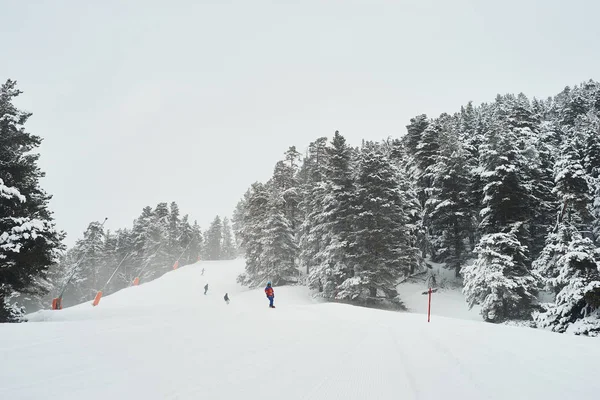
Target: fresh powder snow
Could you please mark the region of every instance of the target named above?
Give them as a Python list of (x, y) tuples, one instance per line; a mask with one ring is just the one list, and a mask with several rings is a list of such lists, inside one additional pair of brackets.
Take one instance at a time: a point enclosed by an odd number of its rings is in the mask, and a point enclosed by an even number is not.
[[(411, 312), (392, 312), (313, 300), (307, 288), (301, 286), (275, 287), (275, 309), (270, 309), (262, 287), (248, 290), (235, 283), (237, 275), (243, 271), (244, 260), (203, 262), (177, 269), (152, 282), (122, 290), (101, 300), (96, 308), (90, 302), (58, 311), (40, 311), (28, 316), (29, 323), (0, 325), (0, 399), (244, 399), (404, 399), (594, 399), (600, 391), (595, 363), (600, 357), (600, 341), (596, 338), (563, 335), (539, 330), (442, 317), (435, 314), (429, 324), (425, 315), (427, 295), (410, 295)], [(444, 298), (433, 295), (433, 310), (445, 308), (436, 302)], [(230, 305), (222, 299), (225, 293), (229, 293)], [(209, 283), (208, 293), (203, 295), (203, 286)]]

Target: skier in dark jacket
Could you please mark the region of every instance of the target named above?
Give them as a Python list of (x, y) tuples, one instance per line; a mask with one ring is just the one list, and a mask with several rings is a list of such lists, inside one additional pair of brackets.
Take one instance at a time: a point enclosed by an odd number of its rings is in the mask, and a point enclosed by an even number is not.
[(267, 297), (269, 300), (269, 307), (271, 308), (275, 308), (274, 304), (273, 306), (274, 296), (274, 290), (273, 290), (271, 282), (269, 280), (265, 289), (265, 293)]
[(229, 298), (227, 292), (224, 297), (225, 302), (226, 302), (228, 305), (230, 300)]
[(208, 285), (207, 283), (204, 287), (204, 295), (206, 295), (208, 290)]

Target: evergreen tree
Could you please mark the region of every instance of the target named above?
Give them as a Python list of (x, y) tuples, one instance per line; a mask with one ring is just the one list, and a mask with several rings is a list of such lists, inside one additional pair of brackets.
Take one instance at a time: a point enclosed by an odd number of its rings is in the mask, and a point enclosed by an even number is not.
[(516, 234), (520, 241), (529, 240), (526, 223), (530, 217), (530, 211), (533, 207), (531, 193), (521, 173), (522, 167), (526, 162), (517, 148), (518, 141), (512, 131), (500, 123), (487, 134), (488, 142), (481, 148), (481, 162), (483, 169), (482, 177), (485, 184), (484, 189), (483, 208), (480, 213), (482, 219), (480, 227), (484, 234), (512, 231), (516, 225), (521, 229)]
[(404, 142), (407, 149), (410, 154), (414, 154), (420, 141), (424, 131), (428, 128), (429, 124), (428, 119), (426, 115), (422, 114), (411, 119), (410, 124), (406, 126), (407, 130), (407, 133), (404, 138)]
[(243, 227), (241, 232), (242, 244), (245, 249), (245, 257), (246, 263), (245, 272), (238, 277), (238, 282), (244, 285), (253, 287), (262, 283), (268, 274), (264, 261), (264, 242), (263, 238), (264, 232), (265, 222), (268, 217), (268, 203), (269, 199), (267, 189), (265, 185), (257, 182), (251, 186), (247, 200), (244, 214)]
[(327, 145), (327, 137), (322, 137), (309, 144), (308, 153), (304, 160), (299, 174), (301, 185), (302, 199), (299, 205), (299, 209), (303, 219), (300, 228), (300, 251), (300, 265), (305, 268), (307, 274), (309, 274), (311, 268), (322, 263), (322, 259), (319, 255), (322, 248), (321, 242), (326, 232), (324, 226), (323, 202), (326, 191), (325, 186), (324, 179), (326, 171), (327, 155), (326, 147)]
[(170, 212), (168, 218), (168, 236), (169, 240), (168, 245), (168, 249), (171, 256), (176, 259), (180, 255), (183, 250), (181, 243), (182, 228), (181, 224), (179, 207), (176, 202), (171, 202), (170, 207)]
[[(418, 193), (421, 204), (424, 207), (428, 198), (430, 197), (433, 180), (433, 167), (437, 160), (439, 153), (441, 137), (443, 134), (444, 129), (442, 125), (445, 121), (436, 120), (432, 123), (424, 130), (414, 153), (415, 167), (416, 169), (414, 173), (418, 189)], [(447, 114), (441, 117), (447, 120)]]
[[(144, 207), (140, 216), (135, 220), (131, 234), (132, 254), (131, 258), (132, 264), (138, 271), (144, 267), (148, 261), (147, 258), (156, 251), (156, 248), (152, 249), (147, 243), (148, 237), (148, 233), (153, 217), (152, 208), (149, 206)], [(134, 277), (137, 277), (137, 271), (133, 271)], [(154, 244), (155, 248), (158, 245)]]
[(221, 218), (218, 216), (216, 216), (205, 235), (206, 240), (204, 246), (204, 260), (220, 260), (222, 256), (222, 250), (223, 230)]
[(229, 221), (227, 217), (224, 217), (222, 225), (222, 240), (221, 255), (221, 259), (227, 260), (231, 260), (236, 258), (237, 252), (231, 228)]
[(243, 254), (244, 252), (242, 245), (241, 233), (243, 229), (243, 225), (245, 208), (247, 204), (247, 200), (250, 194), (248, 189), (245, 194), (243, 198), (239, 200), (233, 212), (232, 221), (232, 227), (234, 235), (236, 242), (236, 247), (238, 252)]
[(202, 248), (203, 244), (203, 237), (200, 228), (196, 220), (192, 226), (192, 243), (189, 249), (190, 259), (190, 263), (197, 262), (201, 255)]
[[(481, 148), (482, 179), (485, 184), (484, 189), (483, 208), (480, 213), (482, 220), (479, 226), (484, 234), (475, 250), (478, 255), (476, 262), (462, 269), (465, 284), (464, 291), (469, 305), (481, 304), (483, 317), (485, 321), (496, 322), (509, 318), (522, 318), (528, 315), (533, 307), (537, 281), (529, 270), (530, 261), (528, 247), (531, 239), (528, 228), (534, 206), (531, 186), (524, 179), (524, 166), (526, 162), (519, 148), (519, 140), (515, 129), (499, 118), (486, 135), (487, 142)], [(496, 111), (500, 118), (509, 112), (505, 103), (499, 101)]]
[(534, 314), (535, 322), (541, 327), (548, 327), (557, 332), (569, 331), (576, 334), (583, 334), (593, 336), (600, 336), (600, 250), (587, 238), (583, 238), (574, 226), (566, 223), (561, 223), (557, 233), (550, 235), (547, 246), (539, 259), (535, 263), (539, 271), (546, 279), (546, 286), (556, 294), (555, 302), (543, 305), (546, 311)]
[(195, 240), (193, 228), (189, 222), (189, 217), (186, 213), (181, 219), (179, 223), (178, 238), (178, 242), (177, 247), (182, 250), (174, 258), (179, 261), (179, 266), (191, 264), (197, 262), (197, 258), (190, 257), (191, 252), (191, 248)]
[(544, 240), (552, 225), (555, 207), (555, 201), (552, 192), (552, 155), (553, 149), (540, 140), (541, 133), (540, 128), (540, 116), (534, 112), (528, 99), (524, 94), (519, 94), (516, 98), (512, 96), (505, 96), (502, 104), (507, 115), (507, 126), (512, 132), (516, 141), (519, 159), (523, 160), (518, 163), (520, 177), (528, 194), (530, 210), (527, 224), (529, 235), (527, 242), (531, 257), (536, 258), (544, 245)]
[(584, 157), (583, 163), (588, 175), (594, 178), (600, 178), (600, 120), (598, 116), (589, 112), (585, 117), (581, 118), (580, 123), (578, 128), (581, 130), (582, 141), (583, 140), (585, 144)]
[(281, 187), (282, 189), (282, 196), (285, 203), (285, 215), (290, 223), (295, 236), (301, 223), (301, 214), (299, 208), (301, 193), (299, 179), (298, 181), (299, 168), (298, 164), (301, 156), (295, 146), (291, 146), (285, 153), (285, 158), (284, 162), (285, 166), (284, 174), (282, 177), (285, 181)]
[(321, 251), (324, 248), (322, 242), (326, 234), (325, 220), (325, 216), (323, 212), (323, 205), (326, 193), (326, 184), (321, 181), (308, 184), (305, 186), (303, 200), (301, 204), (304, 216), (304, 220), (300, 228), (300, 263), (308, 275), (316, 266), (322, 265), (323, 261)]
[(394, 165), (379, 151), (366, 149), (361, 154), (357, 179), (357, 203), (351, 256), (353, 260), (354, 271), (353, 276), (346, 279), (340, 286), (341, 291), (336, 294), (338, 298), (369, 304), (392, 304), (399, 305), (400, 301), (395, 287), (400, 277), (408, 275), (418, 251), (412, 247), (406, 233), (406, 215), (403, 208), (402, 197), (398, 187), (398, 172)]
[(481, 304), (481, 314), (484, 320), (490, 322), (501, 322), (507, 319), (519, 319), (528, 318), (532, 306), (535, 302), (537, 278), (527, 269), (527, 248), (521, 244), (517, 237), (518, 226), (515, 226), (511, 232), (505, 233), (492, 233), (483, 236), (476, 249), (478, 257), (475, 262), (462, 268), (465, 284), (463, 291), (470, 308), (476, 304)]
[(581, 88), (576, 86), (573, 89), (566, 87), (562, 94), (558, 96), (560, 101), (559, 103), (558, 120), (561, 125), (570, 127), (574, 126), (578, 116), (586, 114), (590, 108), (591, 105), (586, 97), (584, 92)]
[(115, 291), (127, 287), (131, 285), (136, 276), (138, 266), (134, 258), (135, 253), (134, 249), (132, 232), (130, 229), (124, 228), (116, 231), (115, 255), (117, 262), (124, 262), (114, 278), (118, 287)]
[(450, 134), (441, 150), (440, 155), (432, 170), (433, 178), (433, 185), (432, 196), (426, 203), (428, 223), (436, 234), (432, 242), (437, 261), (445, 263), (447, 268), (454, 269), (458, 278), (461, 266), (468, 256), (467, 242), (474, 226), (472, 206), (469, 202), (469, 188), (470, 176), (467, 163), (468, 154), (461, 146), (456, 135)]
[(40, 155), (32, 153), (41, 143), (41, 138), (26, 132), (24, 126), (31, 114), (17, 109), (12, 102), (21, 93), (16, 87), (16, 82), (9, 80), (0, 87), (0, 322), (14, 321), (19, 319), (23, 310), (12, 301), (17, 295), (38, 296), (43, 295), (48, 289), (46, 278), (49, 266), (58, 261), (59, 251), (63, 249), (62, 241), (64, 234), (56, 230), (48, 204), (51, 197), (40, 188), (39, 179), (45, 175), (36, 164)]
[(327, 166), (324, 185), (321, 189), (327, 194), (322, 197), (322, 202), (317, 209), (321, 214), (318, 220), (320, 224), (319, 229), (322, 233), (319, 238), (319, 249), (318, 254), (321, 261), (311, 272), (309, 279), (309, 285), (320, 290), (322, 296), (326, 298), (334, 298), (337, 286), (353, 275), (353, 268), (349, 259), (353, 230), (354, 200), (355, 192), (351, 172), (351, 153), (344, 137), (336, 131), (330, 147), (326, 148), (327, 156)]
[(71, 258), (72, 264), (67, 266), (67, 272), (65, 278), (72, 277), (65, 290), (66, 295), (63, 299), (65, 303), (77, 303), (81, 301), (90, 300), (105, 283), (104, 278), (108, 279), (108, 275), (106, 261), (104, 255), (106, 249), (105, 238), (105, 233), (100, 222), (95, 221), (89, 224), (83, 235), (83, 238), (78, 240), (71, 251)]
[(591, 201), (590, 190), (584, 168), (581, 163), (579, 156), (571, 140), (567, 139), (561, 148), (561, 155), (555, 165), (555, 186), (554, 191), (558, 198), (561, 205), (559, 216), (559, 221), (565, 220), (583, 228), (585, 227), (585, 223), (590, 221), (590, 217), (588, 207)]
[(285, 200), (281, 197), (272, 197), (267, 204), (268, 209), (267, 218), (264, 223), (262, 242), (262, 255), (260, 271), (263, 271), (265, 275), (257, 275), (253, 278), (258, 282), (264, 283), (268, 280), (272, 281), (274, 285), (281, 285), (291, 282), (297, 274), (295, 267), (295, 257), (297, 253), (297, 245), (295, 244), (294, 233), (291, 224), (285, 215)]
[(140, 278), (146, 281), (162, 276), (174, 262), (172, 251), (169, 247), (169, 220), (170, 212), (166, 202), (162, 202), (157, 204), (151, 215), (148, 227), (145, 233), (144, 254), (144, 261), (143, 265), (148, 265)]

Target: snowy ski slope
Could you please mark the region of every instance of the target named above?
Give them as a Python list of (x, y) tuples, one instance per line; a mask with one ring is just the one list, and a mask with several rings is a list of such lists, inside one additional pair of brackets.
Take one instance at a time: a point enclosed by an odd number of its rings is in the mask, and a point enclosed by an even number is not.
[[(382, 311), (337, 304), (314, 303), (304, 287), (275, 287), (277, 309), (271, 310), (261, 289), (248, 291), (235, 284), (235, 277), (243, 268), (243, 259), (227, 262), (204, 262), (178, 269), (155, 281), (105, 297), (95, 309), (89, 303), (58, 311), (44, 311), (32, 314), (30, 323), (0, 325), (0, 399), (233, 399), (237, 400), (272, 399), (522, 399), (598, 399), (600, 390), (596, 361), (600, 359), (600, 340), (465, 320), (437, 317), (427, 324), (425, 315)], [(222, 297), (229, 292), (232, 304), (226, 305)], [(208, 296), (202, 294), (205, 283), (209, 284)]]

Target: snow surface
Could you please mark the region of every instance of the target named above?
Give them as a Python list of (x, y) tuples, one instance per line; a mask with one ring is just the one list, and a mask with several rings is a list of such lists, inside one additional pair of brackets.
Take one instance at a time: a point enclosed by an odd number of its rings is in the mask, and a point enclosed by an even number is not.
[[(433, 317), (439, 316), (478, 321), (482, 321), (482, 317), (480, 313), (480, 307), (476, 305), (470, 310), (462, 292), (462, 285), (459, 279), (456, 278), (454, 271), (443, 268), (442, 264), (432, 262), (428, 260), (428, 264), (432, 267), (429, 273), (435, 275), (437, 283), (436, 288), (436, 292), (432, 294), (432, 300), (431, 313)], [(429, 274), (420, 274), (420, 275), (410, 278), (397, 286), (397, 290), (404, 305), (410, 312), (414, 313), (427, 314), (428, 298), (427, 293), (428, 287), (426, 279)]]
[[(88, 303), (58, 311), (41, 311), (30, 315), (30, 323), (0, 325), (0, 399), (238, 399), (249, 400), (270, 398), (289, 399), (592, 399), (600, 395), (600, 384), (595, 366), (600, 356), (600, 339), (552, 333), (545, 331), (434, 316), (429, 324), (423, 314), (392, 312), (313, 301), (305, 287), (275, 287), (277, 309), (270, 310), (262, 289), (246, 290), (235, 284), (235, 277), (243, 270), (243, 259), (227, 262), (203, 262), (175, 270), (152, 282), (124, 290), (102, 299), (99, 306), (94, 308)], [(232, 303), (227, 305), (222, 298), (228, 293)], [(202, 295), (206, 282), (210, 286), (207, 296)]]

